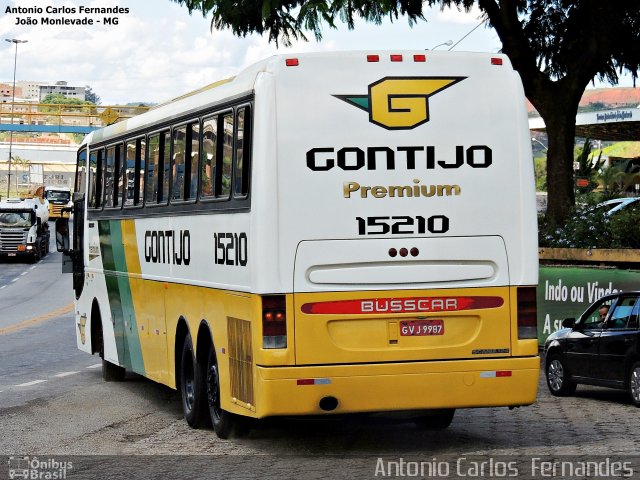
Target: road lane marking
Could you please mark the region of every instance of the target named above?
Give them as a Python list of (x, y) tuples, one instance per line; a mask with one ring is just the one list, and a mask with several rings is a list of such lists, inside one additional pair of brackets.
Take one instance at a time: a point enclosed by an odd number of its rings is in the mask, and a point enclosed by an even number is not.
[(19, 275), (22, 276), (23, 276), (27, 274), (29, 272), (27, 271), (24, 272)]
[(78, 371), (72, 371), (68, 372), (62, 372), (54, 375), (54, 377), (60, 378), (65, 377), (79, 373)]
[(74, 304), (72, 302), (65, 306), (61, 307), (46, 314), (8, 326), (9, 327), (0, 328), (0, 335), (3, 335), (12, 333), (37, 325), (46, 321), (54, 319), (62, 315), (73, 311)]
[(7, 285), (4, 285), (0, 287), (0, 290), (6, 288)]
[(20, 277), (17, 277), (13, 279), (12, 278), (11, 283), (15, 283), (19, 278)]
[(86, 367), (86, 369), (95, 369), (103, 366), (101, 365), (103, 364), (99, 363), (97, 364), (91, 365)]
[(15, 387), (26, 387), (31, 386), (42, 383), (46, 382), (46, 380), (34, 380), (34, 381), (23, 383), (24, 384), (15, 385)]

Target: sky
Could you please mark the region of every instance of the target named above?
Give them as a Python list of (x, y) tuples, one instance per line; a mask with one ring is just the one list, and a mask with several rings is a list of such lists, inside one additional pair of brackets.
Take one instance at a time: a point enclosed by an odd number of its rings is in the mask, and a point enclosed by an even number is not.
[[(502, 46), (496, 33), (484, 25), (476, 28), (482, 21), (478, 9), (467, 13), (451, 9), (441, 10), (437, 8), (427, 11), (425, 20), (410, 27), (406, 17), (379, 26), (358, 22), (355, 29), (350, 31), (343, 25), (336, 30), (325, 27), (322, 41), (316, 42), (310, 33), (308, 42), (296, 42), (290, 47), (277, 46), (258, 34), (238, 39), (229, 30), (211, 31), (210, 21), (197, 12), (190, 16), (186, 8), (169, 0), (0, 0), (0, 38), (28, 40), (18, 46), (16, 80), (54, 82), (63, 80), (74, 86), (89, 86), (101, 97), (103, 105), (124, 104), (131, 102), (162, 102), (221, 79), (233, 76), (245, 67), (274, 54), (319, 51), (362, 50), (395, 50), (450, 49), (445, 45), (437, 46), (451, 40), (456, 51), (498, 52)], [(46, 14), (46, 7), (75, 9), (78, 13), (81, 7), (121, 7), (130, 9), (128, 14), (118, 14), (118, 25), (105, 25), (95, 21), (114, 15)], [(3, 41), (0, 47), (0, 82), (12, 82), (15, 45)], [(41, 17), (76, 19), (87, 18), (95, 20), (93, 25), (42, 25)], [(41, 9), (43, 13), (7, 14), (7, 7)], [(18, 19), (24, 22), (30, 18), (39, 20), (37, 25), (15, 24)], [(625, 78), (620, 86), (631, 86), (631, 81)]]

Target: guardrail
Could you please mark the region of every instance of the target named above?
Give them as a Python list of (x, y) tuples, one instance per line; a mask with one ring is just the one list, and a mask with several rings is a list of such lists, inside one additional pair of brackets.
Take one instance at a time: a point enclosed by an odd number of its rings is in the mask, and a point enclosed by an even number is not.
[(150, 107), (142, 106), (108, 106), (96, 105), (40, 104), (17, 102), (13, 105), (12, 113), (12, 103), (0, 103), (0, 131), (63, 132), (84, 133), (148, 111)]

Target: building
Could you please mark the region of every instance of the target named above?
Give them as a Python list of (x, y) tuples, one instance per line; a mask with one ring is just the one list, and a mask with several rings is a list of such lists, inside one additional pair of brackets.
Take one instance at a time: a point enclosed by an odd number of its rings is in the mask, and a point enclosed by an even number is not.
[(50, 94), (61, 94), (69, 98), (75, 98), (84, 101), (85, 99), (85, 92), (86, 88), (84, 86), (80, 87), (76, 86), (69, 86), (66, 81), (59, 81), (52, 85), (41, 85), (39, 88), (39, 100), (42, 102), (45, 97)]
[(48, 82), (26, 81), (19, 81), (15, 83), (17, 87), (19, 86), (22, 90), (22, 97), (26, 99), (34, 99), (39, 100), (40, 96), (40, 87), (48, 85)]
[[(3, 97), (7, 97), (12, 98), (13, 96), (13, 88), (11, 84), (1, 83), (0, 84), (0, 96)], [(16, 84), (15, 92), (15, 96), (18, 97), (23, 97), (23, 90)]]

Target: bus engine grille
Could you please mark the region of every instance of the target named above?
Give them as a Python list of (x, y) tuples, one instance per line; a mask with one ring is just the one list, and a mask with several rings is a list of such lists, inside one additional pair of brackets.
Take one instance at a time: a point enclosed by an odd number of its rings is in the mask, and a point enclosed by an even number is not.
[(231, 396), (236, 398), (242, 402), (254, 406), (253, 370), (252, 353), (251, 324), (249, 321), (228, 317), (229, 360)]

